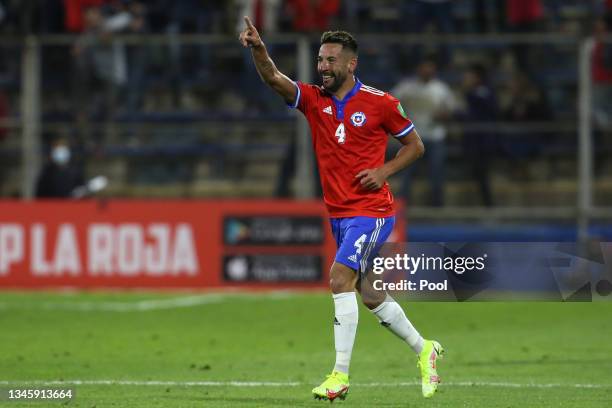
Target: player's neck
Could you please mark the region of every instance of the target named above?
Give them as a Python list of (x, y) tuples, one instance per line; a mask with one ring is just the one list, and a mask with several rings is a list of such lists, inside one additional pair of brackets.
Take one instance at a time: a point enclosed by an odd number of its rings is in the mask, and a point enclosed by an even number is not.
[(346, 79), (344, 83), (342, 85), (336, 92), (332, 93), (338, 100), (343, 100), (346, 95), (352, 90), (356, 83), (355, 77), (352, 74), (350, 77)]

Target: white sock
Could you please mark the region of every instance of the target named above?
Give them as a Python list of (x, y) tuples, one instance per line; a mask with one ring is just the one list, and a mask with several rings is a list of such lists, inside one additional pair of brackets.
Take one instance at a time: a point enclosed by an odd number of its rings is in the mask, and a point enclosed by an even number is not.
[(415, 353), (420, 354), (423, 348), (423, 339), (419, 333), (413, 326), (406, 316), (403, 310), (400, 306), (391, 296), (387, 295), (387, 297), (383, 303), (371, 311), (377, 316), (381, 324), (409, 344)]
[(336, 360), (334, 370), (348, 374), (350, 361), (356, 333), (358, 322), (358, 306), (355, 292), (344, 292), (346, 293), (333, 294), (335, 309), (334, 332), (336, 355)]

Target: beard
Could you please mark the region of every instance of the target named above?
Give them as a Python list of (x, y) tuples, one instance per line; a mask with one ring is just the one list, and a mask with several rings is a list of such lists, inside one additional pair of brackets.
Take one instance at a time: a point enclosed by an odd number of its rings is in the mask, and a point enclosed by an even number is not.
[(322, 83), (325, 90), (331, 93), (333, 93), (337, 91), (343, 84), (346, 80), (347, 79), (347, 75), (333, 72), (331, 74), (332, 78), (331, 78), (327, 81), (331, 82), (326, 85), (326, 83), (325, 79), (322, 79)]

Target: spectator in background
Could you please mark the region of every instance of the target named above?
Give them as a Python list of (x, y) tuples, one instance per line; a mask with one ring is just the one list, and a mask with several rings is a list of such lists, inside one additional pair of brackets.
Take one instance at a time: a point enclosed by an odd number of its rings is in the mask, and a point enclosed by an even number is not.
[[(145, 15), (142, 3), (134, 1), (130, 2), (117, 0), (105, 6), (91, 6), (84, 9), (84, 30), (73, 47), (73, 53), (75, 66), (74, 85), (77, 116), (95, 116), (110, 119), (114, 114), (121, 94), (128, 90), (129, 100), (128, 104), (138, 105), (138, 97), (132, 94), (138, 92), (140, 84), (139, 76), (133, 69), (130, 77), (130, 69), (128, 65), (128, 55), (125, 44), (117, 39), (113, 39), (112, 34), (119, 33), (141, 33), (145, 31)], [(136, 70), (143, 69), (141, 61), (134, 65)], [(137, 56), (133, 55), (133, 62), (138, 60)], [(133, 80), (128, 88), (128, 78)]]
[(511, 29), (516, 32), (525, 33), (537, 31), (541, 28), (541, 24), (544, 17), (544, 9), (541, 0), (506, 0), (506, 14), (508, 19), (508, 23)]
[(547, 120), (551, 118), (551, 112), (547, 101), (542, 89), (532, 82), (525, 73), (517, 72), (511, 79), (509, 83), (508, 92), (509, 97), (502, 111), (502, 115), (505, 120), (512, 122), (522, 122)]
[(63, 0), (65, 9), (65, 17), (64, 19), (67, 32), (80, 33), (84, 31), (86, 27), (85, 9), (92, 7), (99, 7), (108, 2), (108, 0)]
[[(144, 84), (147, 60), (147, 49), (145, 45), (141, 44), (136, 44), (126, 46), (127, 66), (127, 82), (125, 102), (125, 109), (128, 114), (133, 114), (143, 106)], [(149, 26), (147, 20), (147, 9), (143, 2), (133, 1), (128, 4), (128, 10), (131, 16), (131, 20), (126, 29), (126, 33), (143, 35), (149, 32)]]
[(592, 56), (593, 101), (593, 110), (595, 125), (599, 127), (607, 127), (612, 126), (612, 43), (603, 41), (605, 37), (611, 34), (612, 30), (612, 10), (608, 10), (604, 16), (596, 20), (594, 28), (594, 34), (595, 44)]
[[(519, 72), (510, 80), (508, 90), (508, 98), (505, 102), (501, 110), (501, 116), (504, 121), (520, 124), (521, 123), (538, 122), (547, 121), (552, 119), (552, 114), (546, 97), (542, 89), (538, 88), (529, 78), (526, 74)], [(519, 159), (525, 157), (531, 156), (540, 152), (544, 143), (547, 138), (545, 134), (541, 134), (537, 132), (521, 131), (508, 131), (504, 133), (509, 135), (501, 140), (505, 152), (514, 159)]]
[(491, 157), (495, 152), (494, 131), (486, 129), (482, 130), (477, 129), (478, 125), (493, 126), (495, 121), (498, 117), (498, 105), (496, 96), (488, 81), (486, 68), (479, 64), (473, 64), (464, 72), (462, 88), (465, 110), (457, 115), (459, 119), (467, 122), (467, 130), (464, 131), (463, 138), (464, 157), (472, 175), (477, 180), (483, 204), (487, 206), (493, 205), (493, 201), (490, 183), (490, 163)]
[[(405, 22), (413, 22), (408, 24), (402, 24), (403, 27), (409, 31), (419, 34), (434, 32), (438, 34), (450, 34), (455, 32), (455, 28), (453, 10), (453, 1), (449, 0), (418, 0), (407, 2), (400, 2), (402, 12), (402, 16), (401, 20)], [(452, 60), (452, 48), (445, 42), (433, 49), (423, 52), (423, 46), (415, 47), (415, 54), (414, 59), (419, 60), (428, 52), (436, 52), (439, 56), (438, 62), (444, 67)]]
[[(538, 31), (543, 31), (542, 26), (544, 15), (544, 9), (541, 0), (506, 0), (506, 13), (508, 24), (510, 31), (517, 33), (528, 33)], [(520, 71), (530, 72), (529, 61), (529, 44), (519, 43), (512, 47), (517, 66)]]
[[(429, 57), (418, 65), (415, 76), (401, 81), (389, 92), (398, 98), (418, 129), (425, 146), (426, 153), (424, 158), (429, 164), (431, 187), (431, 203), (436, 206), (442, 206), (444, 202), (444, 183), (445, 179), (446, 143), (447, 128), (444, 122), (451, 117), (456, 107), (455, 98), (449, 86), (437, 77), (437, 64), (435, 58)], [(411, 166), (403, 172), (404, 176), (401, 193), (407, 200), (411, 197), (411, 182), (416, 166)], [(418, 167), (420, 162), (415, 165)]]
[(262, 32), (270, 34), (278, 32), (280, 15), (283, 4), (283, 0), (235, 0), (235, 6), (239, 8), (235, 30), (239, 32), (243, 29), (244, 21), (242, 16), (253, 16), (253, 23), (260, 33)]
[(73, 50), (76, 67), (75, 86), (80, 95), (77, 99), (77, 107), (83, 107), (86, 100), (89, 99), (90, 89), (96, 86), (101, 87), (107, 100), (103, 107), (108, 108), (114, 103), (114, 98), (107, 93), (115, 93), (117, 88), (123, 86), (127, 81), (127, 70), (125, 50), (122, 46), (111, 39), (109, 35), (127, 27), (131, 16), (123, 13), (112, 18), (106, 16), (102, 7), (92, 6), (84, 9), (84, 29), (82, 34), (77, 40)]
[(324, 32), (330, 28), (331, 19), (339, 14), (340, 8), (340, 0), (286, 0), (287, 12), (291, 18), (293, 31), (302, 32)]
[(37, 181), (36, 190), (36, 198), (67, 198), (71, 197), (76, 188), (85, 185), (83, 172), (80, 166), (75, 165), (72, 159), (70, 147), (65, 139), (56, 139), (51, 146), (49, 156), (40, 173)]

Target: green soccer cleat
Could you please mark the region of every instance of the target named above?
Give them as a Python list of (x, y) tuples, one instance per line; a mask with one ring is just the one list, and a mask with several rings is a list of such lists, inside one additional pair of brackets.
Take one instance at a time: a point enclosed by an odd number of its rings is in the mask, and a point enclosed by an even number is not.
[(345, 401), (349, 388), (349, 375), (338, 371), (333, 371), (331, 375), (327, 375), (326, 380), (320, 385), (312, 389), (312, 392), (315, 399), (324, 400), (328, 400), (332, 402), (337, 398)]
[(424, 341), (423, 349), (418, 358), (417, 365), (420, 369), (422, 381), (422, 393), (425, 398), (429, 398), (434, 395), (440, 382), (440, 378), (437, 373), (437, 366), (436, 361), (443, 357), (444, 351), (443, 347), (438, 342), (429, 340)]

